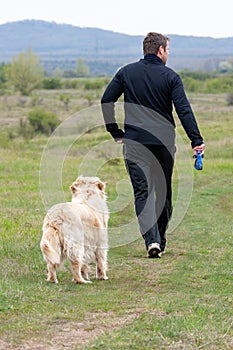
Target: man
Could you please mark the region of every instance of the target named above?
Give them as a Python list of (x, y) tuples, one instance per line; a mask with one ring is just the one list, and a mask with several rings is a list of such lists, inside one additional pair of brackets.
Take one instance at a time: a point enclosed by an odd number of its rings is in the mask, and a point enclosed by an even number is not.
[[(134, 192), (135, 210), (138, 220), (141, 233), (144, 239), (149, 258), (159, 258), (165, 250), (166, 244), (166, 232), (172, 213), (172, 175), (174, 163), (175, 145), (175, 124), (172, 112), (173, 104), (185, 131), (190, 140), (195, 156), (198, 149), (203, 155), (205, 146), (194, 115), (185, 93), (181, 79), (178, 74), (166, 66), (169, 52), (169, 38), (159, 33), (149, 32), (143, 41), (144, 58), (125, 66), (118, 71), (107, 87), (101, 99), (101, 105), (107, 131), (111, 133), (116, 142), (123, 145), (123, 150), (126, 168), (130, 177)], [(124, 108), (125, 112), (124, 131), (120, 129), (116, 121), (114, 105), (122, 94), (124, 94)]]

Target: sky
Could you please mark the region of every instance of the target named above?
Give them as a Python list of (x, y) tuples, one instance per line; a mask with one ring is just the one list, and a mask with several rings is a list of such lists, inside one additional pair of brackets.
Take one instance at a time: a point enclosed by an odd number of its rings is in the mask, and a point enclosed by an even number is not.
[(171, 34), (201, 36), (207, 36), (215, 38), (224, 38), (233, 36), (232, 14), (231, 7), (231, 0), (223, 0), (219, 1), (207, 0), (195, 0), (190, 1), (180, 0), (171, 0), (163, 1), (149, 0), (145, 1), (129, 0), (119, 0), (112, 2), (109, 0), (67, 0), (63, 1), (55, 0), (6, 0), (0, 14), (0, 24), (21, 20), (30, 19), (50, 21), (58, 23), (69, 24), (81, 27), (94, 27), (132, 35), (145, 35), (150, 31), (159, 32), (166, 35)]

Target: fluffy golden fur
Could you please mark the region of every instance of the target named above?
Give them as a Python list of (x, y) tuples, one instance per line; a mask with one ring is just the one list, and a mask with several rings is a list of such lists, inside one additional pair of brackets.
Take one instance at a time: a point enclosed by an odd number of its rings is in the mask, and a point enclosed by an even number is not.
[(43, 233), (40, 244), (40, 247), (44, 258), (47, 263), (48, 275), (47, 281), (58, 283), (56, 272), (59, 267), (65, 259), (69, 260), (71, 265), (73, 276), (73, 282), (78, 283), (91, 283), (88, 277), (88, 273), (89, 269), (88, 265), (90, 261), (96, 261), (96, 278), (105, 280), (109, 278), (106, 276), (107, 264), (108, 240), (107, 228), (109, 216), (105, 192), (105, 184), (97, 177), (87, 177), (79, 176), (70, 187), (72, 194), (72, 201), (58, 204), (49, 209), (44, 219), (42, 231)]

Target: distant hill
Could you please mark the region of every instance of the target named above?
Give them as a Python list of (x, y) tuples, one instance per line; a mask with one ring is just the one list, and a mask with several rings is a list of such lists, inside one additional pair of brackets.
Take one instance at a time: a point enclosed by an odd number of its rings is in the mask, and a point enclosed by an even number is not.
[[(142, 44), (143, 36), (133, 36), (96, 28), (83, 28), (71, 25), (64, 24), (60, 24), (38, 20), (23, 20), (0, 25), (0, 62), (8, 62), (20, 52), (24, 52), (29, 48), (39, 55), (46, 71), (51, 71), (56, 68), (65, 69), (75, 69), (78, 57), (84, 58), (86, 62), (89, 66), (93, 75), (108, 74), (113, 74), (119, 66), (138, 59), (142, 57)], [(170, 53), (168, 65), (176, 70), (186, 69), (211, 71), (217, 67), (220, 61), (224, 61), (229, 57), (233, 57), (233, 37), (227, 38), (216, 39), (209, 37), (199, 37), (168, 34), (171, 40), (170, 45)]]

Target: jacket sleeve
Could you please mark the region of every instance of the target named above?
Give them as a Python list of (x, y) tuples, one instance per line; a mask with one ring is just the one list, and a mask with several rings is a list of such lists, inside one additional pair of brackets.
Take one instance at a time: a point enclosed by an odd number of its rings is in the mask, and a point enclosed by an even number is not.
[(193, 112), (185, 93), (182, 81), (179, 75), (176, 74), (174, 78), (173, 77), (172, 88), (172, 98), (176, 112), (187, 135), (191, 141), (192, 149), (196, 146), (200, 145), (203, 143), (203, 139), (201, 135)]
[(122, 71), (120, 69), (107, 87), (101, 99), (101, 105), (103, 116), (105, 122), (106, 130), (111, 133), (112, 136), (115, 140), (120, 139), (124, 137), (124, 131), (120, 129), (119, 128), (115, 118), (115, 103), (123, 93), (124, 89), (121, 75)]

